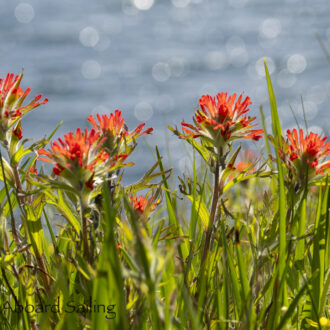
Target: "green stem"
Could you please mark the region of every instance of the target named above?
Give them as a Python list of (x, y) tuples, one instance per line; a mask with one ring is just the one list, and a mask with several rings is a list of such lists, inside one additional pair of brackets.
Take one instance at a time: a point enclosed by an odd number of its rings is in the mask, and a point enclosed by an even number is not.
[(86, 207), (82, 197), (80, 195), (80, 212), (82, 224), (82, 230), (81, 234), (83, 242), (83, 253), (85, 258), (90, 262), (90, 257), (88, 241), (87, 222), (87, 220), (85, 214)]
[(15, 183), (17, 191), (18, 198), (20, 202), (21, 205), (24, 205), (25, 201), (23, 189), (20, 178), (18, 171), (17, 165), (12, 167), (13, 171), (15, 180)]
[(215, 168), (214, 184), (214, 188), (210, 215), (209, 222), (205, 238), (204, 248), (203, 251), (202, 264), (201, 269), (203, 269), (203, 266), (207, 258), (210, 246), (210, 243), (213, 229), (216, 212), (219, 196), (220, 189), (219, 188), (219, 172), (220, 166), (219, 162), (217, 162)]
[(295, 254), (295, 262), (298, 267), (302, 267), (300, 268), (303, 269), (304, 258), (305, 244), (305, 238), (303, 237), (305, 233), (306, 229), (306, 216), (307, 196), (307, 190), (306, 188), (303, 198), (300, 211), (300, 216), (298, 232), (298, 239)]
[(44, 261), (42, 257), (43, 256), (37, 255), (36, 254), (36, 258), (38, 266), (42, 274), (41, 276), (45, 286), (47, 290), (47, 295), (50, 289), (50, 284), (48, 276), (48, 273), (46, 269)]
[(15, 294), (13, 289), (10, 284), (6, 275), (5, 269), (3, 268), (1, 268), (2, 276), (10, 292), (13, 297), (13, 299), (14, 299), (17, 306), (19, 305), (19, 302)]

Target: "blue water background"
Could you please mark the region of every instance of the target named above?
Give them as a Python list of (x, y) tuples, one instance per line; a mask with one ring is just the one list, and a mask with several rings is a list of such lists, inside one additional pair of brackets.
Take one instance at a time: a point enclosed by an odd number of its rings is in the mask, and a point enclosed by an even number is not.
[[(174, 166), (181, 170), (189, 165), (189, 159), (185, 154), (182, 143), (166, 129), (167, 125), (179, 125), (182, 120), (190, 121), (199, 98), (204, 93), (215, 94), (220, 91), (243, 93), (252, 99), (251, 113), (258, 116), (259, 106), (263, 103), (268, 125), (270, 121), (267, 93), (262, 61), (264, 56), (269, 64), (282, 122), (284, 128), (290, 128), (296, 125), (290, 111), (290, 105), (303, 124), (301, 95), (304, 101), (307, 118), (312, 130), (329, 135), (330, 66), (316, 36), (322, 39), (326, 48), (330, 49), (330, 2), (326, 0), (305, 1), (293, 0), (166, 0), (80, 1), (49, 0), (6, 1), (0, 0), (0, 77), (5, 76), (7, 72), (20, 73), (24, 67), (23, 87), (32, 87), (31, 97), (40, 93), (49, 98), (48, 104), (33, 111), (24, 120), (24, 136), (36, 139), (51, 131), (60, 121), (65, 120), (56, 136), (86, 125), (85, 119), (91, 114), (111, 112), (118, 108), (123, 111), (128, 126), (131, 130), (144, 120), (156, 131), (146, 141), (153, 150), (157, 144), (166, 158), (169, 149)], [(137, 164), (128, 171), (127, 181), (136, 179), (152, 164), (153, 158), (145, 143), (140, 143), (133, 158)]]

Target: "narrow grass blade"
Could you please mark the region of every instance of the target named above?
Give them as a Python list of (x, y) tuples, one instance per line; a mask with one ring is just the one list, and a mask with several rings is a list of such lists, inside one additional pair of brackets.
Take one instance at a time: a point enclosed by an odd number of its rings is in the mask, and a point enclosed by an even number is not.
[(305, 191), (300, 207), (300, 212), (298, 232), (298, 237), (299, 239), (296, 246), (295, 257), (295, 263), (299, 270), (300, 269), (304, 269), (304, 264), (305, 242), (305, 238), (302, 237), (304, 236), (306, 229), (306, 220), (307, 214), (306, 216), (307, 200), (307, 189), (305, 189)]
[(240, 289), (239, 279), (237, 273), (235, 269), (233, 258), (230, 251), (228, 246), (223, 222), (221, 224), (222, 237), (224, 249), (224, 267), (228, 267), (229, 271), (229, 275), (231, 282), (232, 289), (234, 301), (235, 310), (237, 310), (238, 317), (241, 314), (242, 304)]
[[(163, 183), (166, 189), (165, 192), (166, 204), (169, 218), (169, 222), (170, 224), (174, 224), (178, 229), (178, 235), (183, 237), (183, 233), (175, 212), (175, 208), (173, 204), (173, 202), (169, 193), (169, 187), (167, 181), (166, 176), (163, 174)], [(183, 243), (178, 245), (178, 250), (180, 258), (183, 259), (187, 257), (189, 253), (188, 247), (187, 247), (186, 243)], [(160, 154), (157, 146), (156, 148), (156, 152), (159, 163), (160, 170), (162, 173), (164, 172), (164, 168), (162, 163)]]
[[(284, 282), (282, 287), (283, 291), (279, 293), (279, 297), (275, 297), (275, 302), (276, 300), (278, 306), (287, 306), (287, 298), (285, 280), (285, 275), (284, 273), (286, 261), (286, 249), (287, 251), (286, 242), (286, 201), (284, 181), (284, 172), (279, 153), (279, 150), (282, 146), (282, 131), (279, 119), (275, 97), (267, 66), (265, 61), (265, 68), (267, 84), (268, 88), (271, 111), (273, 132), (274, 136), (276, 156), (278, 175), (278, 191), (279, 197), (278, 201), (279, 219), (279, 250), (278, 263), (279, 271), (278, 275), (279, 279)], [(275, 312), (278, 319), (279, 315), (278, 310)]]

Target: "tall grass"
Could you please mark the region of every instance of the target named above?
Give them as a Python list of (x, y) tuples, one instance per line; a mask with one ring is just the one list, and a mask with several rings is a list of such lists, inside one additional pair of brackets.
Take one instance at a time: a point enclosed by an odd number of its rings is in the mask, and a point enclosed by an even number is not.
[[(289, 170), (284, 164), (280, 152), (284, 142), (282, 130), (270, 77), (265, 63), (272, 121), (272, 135), (268, 135), (265, 127), (266, 161), (255, 171), (255, 163), (232, 178), (229, 169), (222, 173), (226, 183), (223, 187), (216, 186), (220, 179), (210, 171), (206, 149), (192, 139), (192, 171), (181, 175), (179, 188), (169, 182), (170, 170), (166, 169), (157, 146), (155, 152), (157, 162), (138, 183), (124, 187), (120, 182), (122, 171), (116, 169), (117, 176), (111, 176), (96, 190), (91, 202), (86, 206), (77, 196), (76, 192), (42, 171), (36, 176), (28, 170), (35, 165), (36, 157), (27, 152), (10, 159), (2, 155), (0, 178), (3, 183), (1, 191), (0, 322), (3, 329), (270, 329), (283, 329), (330, 328), (330, 270), (329, 266), (330, 238), (330, 209), (329, 176), (326, 171), (317, 181), (298, 188), (291, 186)], [(147, 207), (139, 212), (129, 196), (139, 196), (139, 191), (149, 191)], [(234, 166), (241, 151), (240, 145), (231, 155), (228, 164)], [(19, 176), (20, 190), (15, 182), (15, 173)], [(204, 164), (198, 168), (199, 155)], [(49, 138), (42, 142), (42, 147), (48, 143)]]

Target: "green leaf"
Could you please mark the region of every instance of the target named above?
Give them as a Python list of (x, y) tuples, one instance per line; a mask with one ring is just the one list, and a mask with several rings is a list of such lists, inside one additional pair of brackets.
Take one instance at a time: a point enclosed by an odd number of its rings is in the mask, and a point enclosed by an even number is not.
[(270, 177), (273, 173), (272, 171), (262, 172), (257, 172), (250, 174), (246, 175), (246, 171), (244, 171), (241, 173), (235, 178), (230, 181), (224, 185), (222, 192), (224, 193), (238, 183), (241, 182), (254, 178), (258, 177), (263, 178)]
[(50, 198), (46, 201), (50, 204), (54, 205), (55, 207), (62, 215), (72, 226), (78, 235), (79, 234), (81, 229), (80, 219), (78, 213), (77, 215), (77, 211), (72, 208), (69, 203), (65, 198), (65, 197), (64, 193), (60, 190), (57, 191), (57, 196), (55, 195), (53, 191), (47, 191), (47, 190), (43, 192)]
[(0, 180), (4, 181), (4, 177), (5, 174), (6, 181), (9, 185), (14, 186), (15, 180), (14, 174), (11, 167), (6, 160), (2, 157), (2, 161), (4, 166), (4, 175), (2, 169), (0, 171)]
[(185, 136), (176, 129), (175, 129), (170, 126), (168, 126), (169, 131), (170, 130), (176, 135), (180, 138), (183, 139), (193, 146), (195, 148), (205, 161), (207, 163), (209, 163), (210, 159), (210, 153), (208, 149), (196, 141), (194, 138)]
[(26, 212), (26, 220), (27, 226), (29, 233), (29, 240), (33, 247), (33, 249), (36, 255), (42, 256), (43, 252), (43, 248), (44, 238), (42, 225), (41, 220), (41, 213), (43, 209), (44, 205), (44, 203), (40, 203), (34, 209), (31, 204), (25, 203), (24, 208)]
[(196, 212), (201, 220), (202, 220), (202, 226), (204, 231), (207, 230), (209, 221), (209, 212), (207, 207), (203, 201), (201, 195), (196, 196), (196, 199), (194, 203), (194, 199), (192, 195), (187, 195), (187, 198), (192, 202)]

